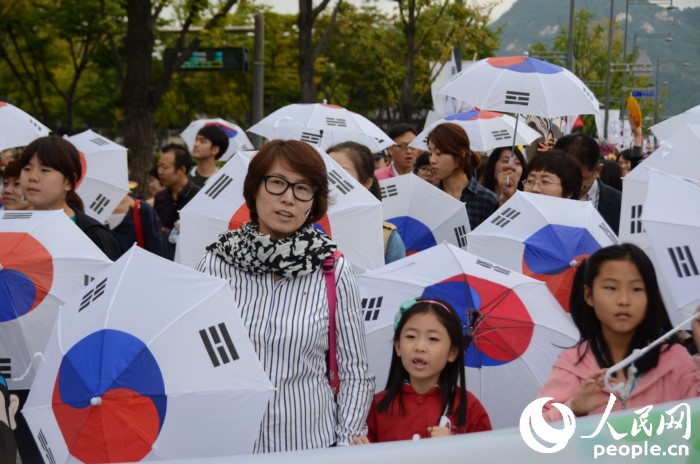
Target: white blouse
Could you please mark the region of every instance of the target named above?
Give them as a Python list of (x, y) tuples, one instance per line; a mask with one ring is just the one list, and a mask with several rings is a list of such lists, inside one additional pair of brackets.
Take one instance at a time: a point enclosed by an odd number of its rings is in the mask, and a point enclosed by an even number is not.
[(343, 258), (338, 259), (336, 267), (336, 301), (337, 361), (341, 388), (336, 403), (326, 376), (327, 368), (326, 353), (329, 347), (328, 299), (325, 279), (321, 268), (304, 276), (285, 278), (275, 282), (273, 273), (252, 274), (236, 268), (209, 251), (196, 266), (198, 270), (228, 280), (250, 338), (264, 368), (276, 390), (268, 405), (253, 451), (257, 453), (328, 447), (333, 444), (348, 444), (352, 438), (367, 434), (366, 419), (374, 392), (374, 376), (368, 368), (363, 322), (358, 289), (352, 269)]

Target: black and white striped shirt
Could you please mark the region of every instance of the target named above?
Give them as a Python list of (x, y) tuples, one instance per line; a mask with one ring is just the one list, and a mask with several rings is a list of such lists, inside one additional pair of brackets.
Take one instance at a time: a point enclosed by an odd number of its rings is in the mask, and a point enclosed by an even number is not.
[(273, 273), (252, 274), (236, 268), (209, 251), (196, 266), (198, 270), (228, 280), (241, 311), (241, 317), (265, 371), (276, 389), (263, 418), (259, 435), (254, 447), (254, 452), (274, 452), (327, 447), (335, 443), (342, 444), (349, 443), (352, 438), (367, 434), (366, 419), (374, 392), (374, 376), (368, 369), (363, 322), (358, 290), (354, 274), (349, 264), (342, 257), (338, 260), (335, 272), (337, 293), (336, 317), (337, 357), (341, 389), (336, 402), (326, 376), (327, 367), (326, 354), (329, 345), (328, 300), (325, 280), (321, 268), (304, 276), (285, 278), (275, 282)]

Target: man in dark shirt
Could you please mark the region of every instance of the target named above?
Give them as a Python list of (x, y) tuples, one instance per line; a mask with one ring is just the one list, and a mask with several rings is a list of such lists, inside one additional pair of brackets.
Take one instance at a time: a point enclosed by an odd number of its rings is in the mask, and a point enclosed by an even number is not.
[(164, 189), (154, 197), (154, 206), (160, 218), (168, 256), (169, 259), (174, 259), (176, 242), (179, 232), (179, 212), (196, 194), (201, 189), (189, 179), (188, 174), (192, 167), (193, 163), (191, 156), (186, 147), (176, 144), (169, 144), (162, 148), (157, 167), (159, 180)]

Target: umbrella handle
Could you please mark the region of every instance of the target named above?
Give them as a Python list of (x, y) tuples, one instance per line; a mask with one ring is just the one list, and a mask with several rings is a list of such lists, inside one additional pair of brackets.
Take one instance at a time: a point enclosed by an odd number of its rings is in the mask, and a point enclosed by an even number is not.
[(628, 356), (608, 369), (605, 374), (604, 379), (604, 384), (607, 390), (614, 393), (620, 393), (626, 388), (630, 381), (628, 376), (627, 384), (617, 383), (613, 385), (610, 381), (610, 377), (615, 373), (621, 370), (643, 356), (652, 349), (654, 348), (697, 318), (698, 316), (696, 312), (690, 317), (658, 338), (652, 343), (641, 349), (636, 349)]

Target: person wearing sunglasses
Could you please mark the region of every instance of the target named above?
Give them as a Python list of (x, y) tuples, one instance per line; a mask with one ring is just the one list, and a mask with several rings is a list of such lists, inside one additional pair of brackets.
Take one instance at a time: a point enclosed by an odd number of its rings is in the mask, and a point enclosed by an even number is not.
[[(239, 229), (224, 233), (211, 245), (197, 267), (200, 271), (229, 281), (241, 317), (260, 360), (275, 389), (265, 413), (253, 451), (257, 453), (288, 451), (349, 444), (352, 439), (367, 434), (365, 421), (374, 392), (374, 377), (368, 368), (362, 311), (354, 272), (345, 258), (336, 256), (336, 243), (313, 225), (326, 215), (329, 191), (326, 167), (320, 154), (305, 142), (275, 140), (265, 144), (251, 161), (244, 181), (243, 194), (252, 219)], [(329, 297), (335, 293), (336, 353), (340, 390), (336, 398), (326, 375), (328, 370), (326, 354), (329, 349)], [(328, 284), (322, 268), (334, 256), (335, 289)]]

